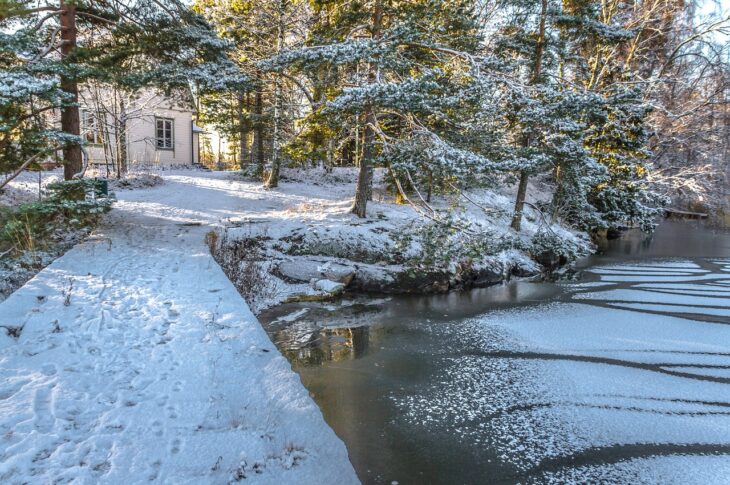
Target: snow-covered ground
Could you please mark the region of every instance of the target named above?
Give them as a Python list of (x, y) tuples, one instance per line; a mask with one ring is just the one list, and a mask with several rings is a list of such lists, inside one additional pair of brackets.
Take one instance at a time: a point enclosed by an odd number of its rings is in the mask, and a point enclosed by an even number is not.
[[(325, 424), (319, 410), (212, 257), (204, 241), (210, 230), (227, 231), (231, 237), (262, 236), (273, 241), (303, 234), (305, 242), (332, 241), (350, 243), (349, 252), (391, 243), (386, 233), (414, 224), (413, 209), (376, 198), (369, 207), (371, 216), (362, 222), (348, 213), (352, 188), (350, 175), (291, 176), (272, 192), (235, 174), (175, 171), (164, 174), (164, 185), (117, 192), (119, 202), (92, 237), (49, 266), (0, 305), (0, 417), (0, 483), (50, 482), (131, 483), (154, 480), (164, 483), (227, 483), (245, 479), (266, 483), (348, 483), (357, 481), (343, 444)], [(568, 301), (491, 313), (459, 323), (449, 342), (472, 350), (455, 356), (432, 384), (407, 397), (393, 400), (403, 420), (444, 430), (477, 448), (487, 446), (499, 450), (499, 460), (519, 470), (525, 481), (551, 482), (714, 483), (728, 476), (729, 337), (730, 260), (708, 260), (608, 266), (594, 270), (596, 282), (567, 284)], [(491, 224), (498, 231), (508, 218), (510, 195), (485, 191), (479, 199), (498, 209)], [(526, 220), (526, 234), (535, 233), (537, 222)], [(289, 283), (283, 293), (298, 289)]]
[(48, 184), (63, 180), (63, 173), (61, 169), (37, 172), (24, 172), (7, 184), (0, 192), (0, 207), (4, 206), (10, 207), (24, 203), (33, 202), (39, 200), (42, 191)]
[[(356, 290), (413, 293), (429, 293), (434, 286), (443, 292), (443, 280), (434, 279), (433, 287), (429, 287), (429, 271), (448, 273), (445, 283), (450, 288), (460, 288), (462, 265), (467, 261), (473, 271), (491, 274), (489, 284), (500, 282), (514, 274), (533, 275), (542, 269), (524, 250), (538, 231), (547, 230), (569, 243), (586, 251), (591, 247), (587, 237), (555, 223), (548, 229), (535, 210), (526, 207), (522, 230), (519, 234), (509, 229), (514, 201), (513, 187), (509, 185), (495, 189), (474, 189), (465, 194), (452, 193), (435, 196), (431, 205), (443, 218), (446, 212), (480, 236), (465, 236), (466, 231), (455, 231), (435, 249), (430, 248), (433, 257), (447, 259), (445, 266), (429, 265), (421, 234), (432, 221), (408, 204), (396, 204), (393, 195), (387, 191), (388, 181), (384, 170), (376, 171), (373, 200), (368, 203), (368, 218), (355, 218), (350, 211), (357, 171), (350, 168), (339, 168), (330, 173), (320, 169), (298, 170), (288, 169), (283, 172), (281, 188), (274, 191), (265, 191), (257, 184), (232, 173), (224, 188), (246, 198), (251, 210), (232, 216), (221, 239), (228, 243), (239, 241), (257, 241), (267, 263), (265, 267), (281, 278), (272, 279), (262, 298), (252, 297), (249, 302), (256, 313), (287, 300), (326, 294), (323, 288), (332, 286), (331, 278)], [(539, 184), (529, 188), (530, 201), (549, 200), (549, 189)], [(495, 246), (477, 256), (466, 248), (479, 243)], [(404, 281), (403, 274), (416, 274), (415, 278)]]
[(295, 186), (270, 193), (250, 182), (231, 182), (229, 173), (178, 172), (167, 175), (162, 186), (118, 193), (119, 201), (93, 236), (61, 257), (0, 304), (0, 440), (0, 483), (138, 483), (152, 480), (162, 483), (227, 483), (245, 480), (260, 483), (353, 483), (357, 481), (344, 446), (328, 426), (285, 359), (277, 351), (245, 303), (212, 258), (204, 241), (207, 231), (242, 219), (296, 221), (303, 203), (322, 206), (325, 213), (345, 207), (346, 202), (335, 197), (320, 199)]

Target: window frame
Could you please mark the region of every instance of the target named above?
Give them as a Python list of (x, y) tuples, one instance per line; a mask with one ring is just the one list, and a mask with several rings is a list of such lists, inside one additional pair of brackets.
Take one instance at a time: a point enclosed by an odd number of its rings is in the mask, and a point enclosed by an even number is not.
[(98, 117), (96, 113), (91, 110), (85, 108), (80, 110), (81, 124), (80, 122), (83, 132), (83, 137), (89, 146), (104, 146), (104, 139), (103, 134), (98, 122)]
[[(154, 128), (155, 130), (155, 149), (161, 151), (174, 151), (175, 139), (175, 127), (174, 118), (156, 116)], [(166, 135), (165, 123), (169, 123), (169, 146), (165, 145)], [(159, 136), (160, 132), (159, 123), (162, 123), (162, 137)], [(162, 140), (162, 146), (160, 143)]]

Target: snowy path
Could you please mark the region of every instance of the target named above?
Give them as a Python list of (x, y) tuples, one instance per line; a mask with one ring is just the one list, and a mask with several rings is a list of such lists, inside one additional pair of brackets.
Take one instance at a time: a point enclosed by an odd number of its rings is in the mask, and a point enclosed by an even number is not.
[(116, 208), (93, 238), (68, 252), (0, 305), (0, 379), (0, 483), (50, 482), (107, 483), (227, 483), (244, 479), (258, 483), (357, 483), (345, 446), (326, 424), (313, 401), (210, 255), (202, 239), (212, 224), (263, 208), (260, 193), (252, 184), (231, 184), (218, 174), (168, 176), (163, 187), (122, 193)]

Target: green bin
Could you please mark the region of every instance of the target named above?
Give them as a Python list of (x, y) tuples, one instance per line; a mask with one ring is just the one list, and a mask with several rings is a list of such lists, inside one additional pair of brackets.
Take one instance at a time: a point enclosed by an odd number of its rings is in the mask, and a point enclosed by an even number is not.
[(93, 192), (95, 197), (108, 197), (108, 180), (104, 179), (95, 179), (93, 186)]

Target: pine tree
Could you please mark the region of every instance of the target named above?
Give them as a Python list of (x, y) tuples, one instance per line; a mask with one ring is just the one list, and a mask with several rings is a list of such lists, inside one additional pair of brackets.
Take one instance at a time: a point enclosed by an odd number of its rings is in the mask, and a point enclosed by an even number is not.
[[(253, 80), (246, 90), (235, 93), (212, 93), (203, 99), (202, 120), (215, 126), (218, 131), (239, 142), (241, 167), (249, 163), (256, 163), (258, 175), (270, 187), (277, 186), (279, 169), (285, 150), (284, 142), (291, 131), (293, 118), (300, 113), (295, 98), (302, 91), (306, 97), (311, 96), (304, 84), (282, 73), (266, 72), (258, 67), (258, 61), (277, 54), (289, 43), (300, 41), (308, 16), (307, 4), (302, 0), (265, 0), (254, 2), (239, 0), (197, 0), (193, 9), (214, 24), (220, 36), (230, 41), (234, 46), (232, 56), (236, 63)], [(270, 170), (266, 173), (266, 160), (270, 161)]]
[(459, 75), (464, 69), (463, 60), (478, 43), (477, 32), (469, 2), (453, 2), (445, 9), (443, 3), (434, 1), (394, 2), (373, 0), (360, 3), (337, 2), (337, 14), (350, 29), (340, 28), (338, 35), (325, 39), (330, 42), (286, 51), (263, 64), (265, 68), (275, 71), (291, 69), (301, 72), (317, 73), (336, 68), (341, 72), (341, 81), (321, 111), (332, 123), (354, 126), (362, 124), (362, 154), (353, 210), (358, 217), (366, 217), (367, 202), (370, 197), (373, 167), (380, 163), (387, 165), (393, 174), (409, 172), (414, 166), (429, 163), (442, 166), (449, 165), (453, 171), (483, 159), (474, 154), (465, 152), (450, 143), (441, 127), (447, 124), (452, 111), (456, 111), (463, 102), (454, 94), (458, 91)]
[[(582, 85), (591, 95), (592, 102), (585, 112), (587, 127), (585, 146), (603, 169), (603, 176), (591, 178), (582, 210), (574, 210), (572, 219), (584, 228), (603, 228), (637, 224), (648, 230), (652, 227), (658, 200), (648, 189), (646, 178), (648, 172), (645, 162), (649, 155), (647, 147), (650, 133), (647, 124), (649, 109), (636, 86), (631, 83), (635, 76), (628, 65), (633, 54), (631, 46), (637, 35), (635, 31), (625, 29), (621, 23), (622, 13), (629, 7), (616, 2), (599, 2), (595, 0), (572, 0), (565, 3), (565, 10), (559, 21), (566, 44), (566, 60), (572, 83)], [(614, 54), (622, 51), (629, 52), (625, 57)]]
[(72, 110), (75, 102), (74, 96), (63, 89), (57, 73), (68, 73), (68, 69), (56, 59), (48, 59), (47, 55), (59, 41), (59, 30), (50, 28), (38, 17), (41, 13), (33, 13), (21, 1), (5, 0), (0, 3), (0, 28), (4, 31), (0, 36), (0, 172), (17, 174), (34, 163), (41, 161), (61, 147), (81, 142), (78, 134), (63, 132), (48, 121), (51, 111), (58, 108)]
[[(534, 45), (534, 51), (529, 58), (529, 85), (536, 85), (542, 82), (543, 74), (543, 62), (548, 39), (546, 29), (549, 3), (548, 0), (541, 0), (539, 9), (537, 27), (536, 33), (531, 40)], [(529, 174), (528, 168), (520, 171), (520, 175), (513, 216), (511, 226), (515, 231), (520, 231), (523, 211), (525, 203)], [(529, 155), (533, 141), (534, 135), (528, 126), (535, 126), (526, 124), (524, 118), (518, 123), (522, 125), (520, 145)], [(514, 32), (515, 37), (521, 37), (525, 35), (517, 26), (513, 25)]]
[(549, 173), (555, 186), (551, 208), (553, 221), (560, 216), (584, 229), (598, 228), (635, 223), (646, 225), (653, 213), (645, 203), (647, 199), (646, 186), (641, 181), (646, 172), (641, 161), (646, 156), (647, 132), (644, 124), (647, 111), (638, 96), (620, 82), (625, 80), (621, 59), (612, 54), (634, 35), (620, 26), (598, 2), (590, 0), (528, 2), (521, 0), (508, 1), (508, 20), (500, 30), (495, 47), (496, 54), (512, 66), (512, 73), (522, 80), (522, 86), (506, 86), (510, 95), (505, 107), (508, 119), (505, 138), (512, 139), (510, 156), (521, 169), (512, 227), (519, 231), (529, 173)]
[(563, 81), (561, 60), (563, 53), (563, 46), (557, 34), (557, 24), (562, 14), (560, 1), (544, 0), (536, 2), (513, 0), (506, 3), (506, 20), (498, 31), (493, 51), (505, 64), (502, 68), (505, 76), (512, 76), (516, 81), (503, 83), (506, 94), (504, 103), (505, 135), (509, 148), (504, 155), (518, 171), (519, 179), (511, 228), (520, 232), (529, 178), (533, 174), (552, 172), (559, 186), (555, 193), (579, 197), (587, 190), (582, 177), (595, 175), (598, 169), (593, 159), (584, 148), (584, 135), (585, 125), (583, 111), (590, 98), (580, 87), (566, 85)]

